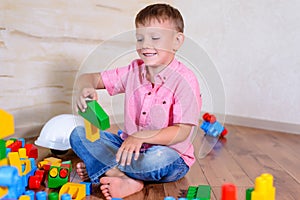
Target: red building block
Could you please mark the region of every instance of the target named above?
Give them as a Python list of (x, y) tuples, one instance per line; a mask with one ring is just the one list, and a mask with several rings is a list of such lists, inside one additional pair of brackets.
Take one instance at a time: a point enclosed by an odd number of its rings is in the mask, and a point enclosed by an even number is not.
[(234, 184), (228, 183), (223, 185), (222, 186), (222, 195), (221, 200), (237, 200), (236, 186)]
[(37, 159), (38, 157), (38, 149), (32, 144), (25, 144), (24, 148), (26, 149), (26, 153), (29, 158), (32, 158)]
[(22, 148), (22, 142), (17, 140), (15, 142), (7, 146), (7, 148), (10, 148), (11, 150), (11, 152), (18, 152), (19, 148)]

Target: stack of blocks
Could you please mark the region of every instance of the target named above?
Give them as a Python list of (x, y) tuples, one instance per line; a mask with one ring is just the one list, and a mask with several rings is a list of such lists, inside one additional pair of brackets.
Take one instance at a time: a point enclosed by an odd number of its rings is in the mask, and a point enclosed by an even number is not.
[(275, 196), (276, 190), (274, 186), (273, 185), (273, 177), (271, 174), (265, 173), (260, 176), (256, 178), (255, 182), (255, 186), (256, 187), (247, 189), (246, 194), (246, 200), (275, 200)]
[(96, 141), (100, 138), (99, 129), (104, 130), (110, 127), (109, 118), (109, 117), (103, 109), (98, 103), (96, 100), (90, 100), (92, 101), (87, 101), (87, 108), (85, 112), (80, 111), (78, 112), (84, 119), (85, 126), (86, 132), (86, 138), (92, 142)]

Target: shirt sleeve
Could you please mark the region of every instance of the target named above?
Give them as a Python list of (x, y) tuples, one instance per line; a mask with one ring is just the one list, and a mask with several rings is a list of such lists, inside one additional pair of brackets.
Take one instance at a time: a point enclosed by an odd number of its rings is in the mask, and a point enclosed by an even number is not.
[(100, 73), (101, 76), (106, 89), (111, 96), (116, 94), (125, 93), (126, 88), (128, 84), (129, 84), (139, 76), (140, 71), (140, 67), (143, 63), (141, 60), (137, 59), (133, 61), (128, 65), (123, 67), (104, 71)]
[(131, 72), (135, 62), (134, 61), (127, 66), (126, 66), (114, 69), (104, 71), (100, 73), (101, 76), (106, 89), (111, 96), (114, 95), (122, 93), (126, 92), (125, 91), (128, 78), (129, 75), (130, 77), (130, 72)]
[(175, 102), (173, 106), (173, 124), (180, 123), (196, 125), (198, 125), (199, 124), (200, 114), (202, 103), (201, 95), (200, 94), (200, 90), (197, 78), (192, 74), (188, 75), (190, 76), (185, 76), (180, 83), (177, 88), (175, 92), (175, 97), (174, 95)]

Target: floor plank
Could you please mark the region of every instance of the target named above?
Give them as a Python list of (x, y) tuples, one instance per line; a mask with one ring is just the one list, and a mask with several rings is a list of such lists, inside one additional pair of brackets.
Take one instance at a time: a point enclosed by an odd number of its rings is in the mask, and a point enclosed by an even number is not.
[[(278, 163), (274, 161), (272, 156), (275, 152), (270, 153), (272, 154), (267, 154), (268, 150), (267, 152), (263, 147), (261, 143), (265, 144), (264, 140), (264, 136), (262, 134), (256, 135), (254, 138), (254, 133), (249, 133), (249, 130), (242, 128), (242, 131), (239, 131), (240, 129), (232, 127), (229, 127), (232, 135), (237, 134), (230, 138), (230, 144), (228, 148), (231, 153), (233, 158), (239, 163), (242, 169), (244, 169), (245, 175), (249, 177), (253, 181), (252, 185), (254, 186), (255, 178), (263, 173), (271, 173), (274, 177), (274, 185), (277, 189), (277, 195), (278, 199), (291, 199), (295, 199), (300, 193), (295, 191), (294, 185), (299, 189), (299, 185)], [(247, 130), (247, 136), (240, 132)], [(293, 198), (290, 197), (288, 198), (286, 194), (293, 196)], [(284, 184), (284, 182), (288, 182), (288, 184)], [(253, 135), (249, 136), (249, 134), (253, 134)]]
[[(292, 145), (287, 145), (282, 142), (287, 135), (283, 134), (282, 135), (279, 139), (273, 136), (276, 134), (272, 133), (273, 132), (268, 132), (261, 130), (248, 129), (247, 128), (246, 133), (244, 128), (242, 132), (240, 133), (244, 135), (248, 134), (247, 135), (248, 140), (254, 143), (259, 139), (261, 143), (257, 143), (256, 146), (262, 151), (266, 154), (272, 157), (273, 160), (287, 172), (299, 183), (300, 183), (300, 168), (299, 166), (300, 160), (299, 154), (300, 148), (298, 143), (298, 149), (296, 149), (296, 146), (290, 147)], [(293, 135), (292, 135), (288, 137), (293, 137)]]

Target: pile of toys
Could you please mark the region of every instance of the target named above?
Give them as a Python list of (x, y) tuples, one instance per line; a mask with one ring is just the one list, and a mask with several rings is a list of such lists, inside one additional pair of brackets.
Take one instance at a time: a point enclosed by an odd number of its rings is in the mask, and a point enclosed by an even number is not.
[[(69, 182), (71, 169), (72, 169), (71, 161), (63, 161), (55, 157), (46, 158), (36, 165), (36, 161), (38, 157), (38, 149), (32, 144), (26, 144), (23, 138), (18, 139), (12, 138), (5, 140), (2, 138), (6, 138), (14, 133), (14, 123), (13, 116), (6, 112), (0, 109), (0, 199), (7, 200), (59, 200), (80, 200), (91, 194), (92, 186), (90, 182), (73, 183)], [(99, 129), (105, 129), (109, 127), (109, 120), (108, 116), (96, 101), (88, 101), (88, 112), (82, 113), (78, 113), (84, 118), (84, 122), (86, 129), (86, 136), (89, 140), (94, 141), (100, 138)], [(273, 176), (270, 174), (263, 174), (255, 179), (255, 187), (246, 190), (246, 200), (275, 200), (275, 188), (273, 185)], [(227, 130), (216, 120), (215, 116), (208, 113), (203, 114), (203, 123), (201, 127), (205, 134), (216, 138), (223, 137), (227, 134)], [(207, 185), (200, 185), (198, 186), (190, 186), (185, 197), (181, 197), (177, 200), (211, 200), (211, 187)], [(229, 183), (222, 186), (221, 200), (237, 200), (237, 193), (235, 185)], [(48, 193), (44, 191), (39, 191), (41, 187), (55, 189), (60, 189), (59, 192), (54, 192)], [(164, 197), (164, 200), (175, 200), (174, 196)], [(112, 200), (123, 200), (120, 198), (112, 198)]]
[[(275, 200), (275, 193), (276, 189), (273, 185), (273, 177), (271, 174), (265, 173), (255, 179), (255, 186), (252, 188), (248, 188), (246, 191), (246, 200)], [(179, 200), (210, 200), (211, 198), (211, 187), (208, 185), (200, 185), (198, 186), (190, 186), (185, 196), (186, 197), (181, 197), (177, 199)], [(222, 187), (221, 200), (238, 200), (237, 195), (237, 189), (235, 185), (231, 183), (226, 183), (228, 184), (223, 184)], [(169, 196), (170, 197), (165, 197), (164, 200), (176, 200), (176, 198)]]
[[(6, 140), (2, 139), (11, 136), (14, 132), (14, 120), (12, 115), (0, 109), (0, 169), (0, 199), (21, 200), (56, 200), (63, 199), (61, 200), (75, 199), (77, 200), (82, 199), (86, 196), (91, 194), (91, 182), (73, 183), (69, 182), (71, 169), (71, 161), (64, 161), (53, 157), (47, 158), (37, 164), (36, 163), (38, 156), (38, 149), (32, 144), (26, 144), (24, 138), (17, 139), (13, 138)], [(45, 187), (53, 189), (60, 189), (59, 192), (54, 192), (48, 193), (44, 191), (38, 191)]]

